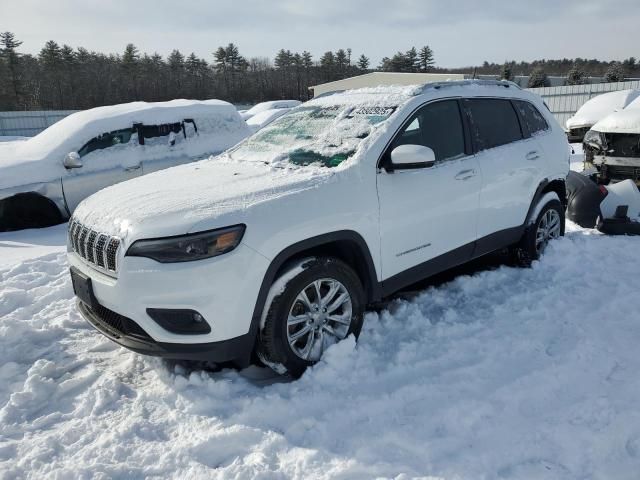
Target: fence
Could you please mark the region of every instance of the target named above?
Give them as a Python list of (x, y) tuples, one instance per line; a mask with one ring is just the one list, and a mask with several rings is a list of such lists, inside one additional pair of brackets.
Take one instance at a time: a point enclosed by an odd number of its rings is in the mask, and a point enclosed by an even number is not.
[(75, 111), (14, 111), (12, 112), (0, 112), (0, 136), (32, 136), (36, 135), (53, 124)]
[(640, 80), (633, 81), (565, 86), (551, 87), (533, 88), (529, 90), (543, 97), (549, 108), (560, 124), (564, 127), (567, 119), (574, 115), (579, 108), (588, 100), (600, 94), (614, 91), (630, 89), (640, 89)]

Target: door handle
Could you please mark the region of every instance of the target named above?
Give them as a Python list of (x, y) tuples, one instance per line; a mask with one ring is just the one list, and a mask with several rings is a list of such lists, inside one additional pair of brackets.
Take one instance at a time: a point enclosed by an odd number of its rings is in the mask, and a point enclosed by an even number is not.
[(529, 160), (537, 160), (540, 156), (538, 151), (532, 151), (528, 153), (527, 152), (526, 159)]
[(457, 180), (466, 180), (475, 176), (477, 174), (476, 173), (475, 169), (467, 169), (461, 171), (456, 174), (454, 178)]
[(126, 167), (124, 169), (126, 172), (133, 171), (137, 170), (141, 168), (141, 164), (138, 164), (138, 165)]

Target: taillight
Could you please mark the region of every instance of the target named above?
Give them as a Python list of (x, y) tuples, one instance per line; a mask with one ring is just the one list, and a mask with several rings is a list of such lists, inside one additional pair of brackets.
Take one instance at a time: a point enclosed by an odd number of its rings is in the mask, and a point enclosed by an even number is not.
[(604, 195), (602, 196), (606, 196), (608, 195), (608, 191), (604, 185), (600, 184), (599, 187), (600, 192)]

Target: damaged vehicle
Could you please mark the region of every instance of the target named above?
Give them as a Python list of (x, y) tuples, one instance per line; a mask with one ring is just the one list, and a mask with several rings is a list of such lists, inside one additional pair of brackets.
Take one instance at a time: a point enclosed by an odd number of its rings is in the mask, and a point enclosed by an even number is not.
[(599, 121), (608, 115), (618, 110), (622, 110), (640, 96), (640, 90), (630, 89), (601, 94), (589, 100), (570, 118), (566, 122), (566, 132), (570, 143), (578, 143), (582, 142), (586, 133)]
[(33, 138), (0, 143), (0, 231), (45, 227), (60, 223), (68, 218), (83, 199), (105, 187), (159, 170), (219, 153), (236, 144), (250, 134), (250, 129), (230, 103), (216, 100), (199, 101), (176, 100), (168, 102), (154, 103), (139, 102), (101, 107), (75, 113), (59, 121)]
[(565, 134), (539, 96), (503, 81), (461, 81), (402, 87), (376, 87), (331, 94), (311, 100), (273, 122), (221, 156), (173, 168), (109, 187), (83, 201), (69, 222), (68, 259), (79, 312), (93, 327), (119, 345), (140, 353), (170, 358), (228, 362), (244, 367), (257, 358), (277, 372), (298, 376), (320, 360), (329, 346), (361, 331), (366, 306), (425, 278), (497, 250), (509, 248), (518, 264), (529, 265), (543, 254), (548, 244), (564, 234), (565, 184), (569, 161)]
[(567, 180), (569, 201), (567, 215), (573, 221), (586, 228), (597, 228), (605, 233), (616, 234), (640, 234), (640, 192), (637, 187), (640, 183), (640, 108), (628, 107), (604, 118), (593, 126), (584, 137), (584, 171), (580, 173), (572, 172)]

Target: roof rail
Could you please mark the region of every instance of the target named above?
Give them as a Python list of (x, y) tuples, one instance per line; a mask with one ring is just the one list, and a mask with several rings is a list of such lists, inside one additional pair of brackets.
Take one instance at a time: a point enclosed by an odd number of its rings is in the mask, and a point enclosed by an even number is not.
[(451, 81), (427, 83), (422, 86), (421, 94), (430, 89), (439, 89), (445, 87), (449, 87), (470, 85), (491, 86), (501, 86), (507, 88), (513, 87), (521, 90), (520, 86), (513, 82), (505, 80), (492, 80), (470, 79), (463, 80)]

